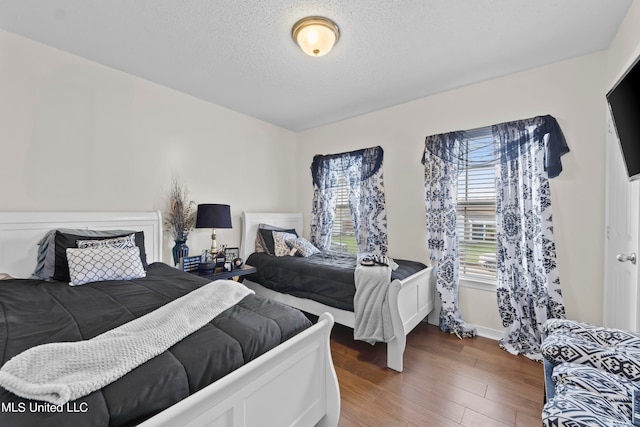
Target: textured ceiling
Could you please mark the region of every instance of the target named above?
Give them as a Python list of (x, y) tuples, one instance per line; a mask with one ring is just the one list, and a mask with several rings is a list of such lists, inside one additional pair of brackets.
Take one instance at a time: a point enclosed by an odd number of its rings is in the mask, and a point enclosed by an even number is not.
[[(294, 131), (300, 131), (380, 109), (457, 87), (608, 48), (632, 0), (318, 0), (314, 1), (260, 0), (0, 0), (0, 28)], [(298, 19), (310, 15), (321, 15), (333, 19), (341, 29), (341, 37), (332, 52), (320, 59), (304, 55), (290, 37), (291, 27)]]

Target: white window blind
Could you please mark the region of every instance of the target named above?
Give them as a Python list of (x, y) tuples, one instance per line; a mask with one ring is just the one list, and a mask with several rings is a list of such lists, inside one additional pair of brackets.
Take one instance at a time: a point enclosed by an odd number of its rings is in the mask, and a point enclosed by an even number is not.
[(339, 173), (337, 193), (336, 212), (332, 231), (330, 249), (345, 252), (354, 253), (358, 252), (354, 226), (351, 215), (348, 194), (348, 189), (344, 175)]
[(493, 139), (490, 127), (468, 132), (469, 140), (465, 147), (467, 161), (458, 178), (457, 199), (457, 231), (459, 242), (460, 277), (473, 280), (496, 282), (496, 203), (495, 170), (493, 158)]

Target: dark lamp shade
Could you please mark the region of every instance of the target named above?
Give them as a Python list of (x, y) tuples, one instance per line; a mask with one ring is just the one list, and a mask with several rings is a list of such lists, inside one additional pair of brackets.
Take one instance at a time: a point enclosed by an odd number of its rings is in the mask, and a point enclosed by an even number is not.
[(214, 228), (218, 229), (225, 228), (232, 228), (232, 225), (230, 211), (230, 205), (218, 204), (199, 204), (197, 208), (196, 228)]

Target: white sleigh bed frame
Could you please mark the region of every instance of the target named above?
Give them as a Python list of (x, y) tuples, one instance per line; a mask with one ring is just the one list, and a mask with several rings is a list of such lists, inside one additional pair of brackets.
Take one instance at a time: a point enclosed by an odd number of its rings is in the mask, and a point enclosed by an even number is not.
[[(414, 274), (402, 280), (394, 280), (390, 286), (388, 299), (395, 338), (387, 343), (387, 366), (399, 372), (403, 371), (403, 355), (406, 345), (406, 335), (422, 321), (434, 308), (434, 291), (435, 287), (432, 275), (433, 268), (429, 267)], [(246, 260), (249, 255), (254, 252), (255, 244), (255, 237), (260, 223), (267, 224), (289, 229), (293, 228), (301, 233), (303, 229), (303, 219), (301, 213), (253, 213), (243, 212), (242, 217), (243, 223), (241, 249), (241, 256)], [(354, 313), (349, 311), (335, 308), (309, 299), (301, 298), (271, 290), (245, 278), (243, 283), (257, 293), (315, 315), (330, 313), (337, 323), (353, 328), (355, 321)]]
[[(323, 314), (315, 325), (268, 352), (144, 422), (140, 426), (148, 427), (163, 426), (312, 426), (337, 426), (340, 409), (340, 394), (329, 346), (333, 317), (329, 314)], [(47, 231), (57, 228), (115, 229), (144, 231), (147, 259), (149, 263), (162, 260), (162, 220), (159, 212), (125, 213), (64, 213), (29, 212), (25, 213), (0, 213), (0, 273), (7, 273), (14, 277), (28, 278), (34, 270), (36, 262), (37, 243)]]

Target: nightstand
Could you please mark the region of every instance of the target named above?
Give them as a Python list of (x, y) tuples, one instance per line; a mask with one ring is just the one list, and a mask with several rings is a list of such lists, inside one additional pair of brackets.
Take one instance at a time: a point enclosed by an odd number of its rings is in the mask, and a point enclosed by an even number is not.
[(197, 270), (189, 272), (212, 280), (216, 280), (227, 279), (235, 277), (239, 277), (238, 281), (242, 281), (242, 276), (243, 276), (257, 272), (256, 267), (249, 265), (245, 264), (240, 267), (230, 271), (211, 272), (207, 273), (200, 272)]

